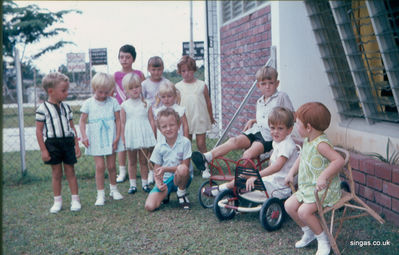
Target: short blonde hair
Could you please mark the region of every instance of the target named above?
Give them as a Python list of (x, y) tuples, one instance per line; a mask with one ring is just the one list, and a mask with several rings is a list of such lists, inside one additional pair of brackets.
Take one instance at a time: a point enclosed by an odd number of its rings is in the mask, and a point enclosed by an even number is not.
[(141, 80), (140, 78), (137, 74), (133, 73), (129, 73), (125, 75), (122, 80), (122, 85), (125, 91), (125, 92), (130, 89), (138, 87), (141, 87)]
[(272, 67), (268, 66), (262, 66), (256, 73), (256, 78), (258, 82), (260, 82), (264, 80), (277, 80), (278, 78), (278, 73), (276, 69)]
[(91, 84), (92, 88), (94, 91), (100, 88), (104, 88), (109, 90), (110, 92), (115, 86), (115, 81), (112, 75), (110, 75), (106, 73), (98, 72), (100, 73), (96, 73), (92, 79)]
[(166, 79), (163, 79), (160, 84), (159, 87), (158, 92), (156, 96), (156, 99), (155, 106), (159, 106), (159, 105), (161, 102), (160, 96), (162, 95), (171, 93), (171, 94), (175, 95), (176, 99), (176, 103), (180, 103), (180, 92), (175, 86), (172, 82)]
[(330, 112), (327, 107), (323, 104), (319, 102), (308, 102), (299, 107), (297, 111), (296, 112), (296, 116), (306, 127), (308, 123), (309, 124), (315, 129), (320, 131), (324, 131), (329, 127), (331, 119), (331, 115)]
[(289, 128), (293, 127), (295, 119), (294, 114), (291, 110), (287, 109), (288, 108), (278, 106), (273, 108), (271, 113), (268, 116), (268, 122), (269, 126), (271, 124), (275, 125), (282, 124)]
[(53, 72), (48, 74), (43, 78), (42, 83), (43, 88), (48, 94), (48, 89), (50, 88), (54, 88), (55, 86), (61, 82), (65, 82), (69, 83), (69, 78), (65, 75), (59, 72)]
[(159, 121), (161, 117), (165, 117), (174, 116), (178, 125), (180, 124), (180, 118), (179, 114), (172, 108), (168, 107), (158, 112), (156, 120), (157, 127), (159, 128)]

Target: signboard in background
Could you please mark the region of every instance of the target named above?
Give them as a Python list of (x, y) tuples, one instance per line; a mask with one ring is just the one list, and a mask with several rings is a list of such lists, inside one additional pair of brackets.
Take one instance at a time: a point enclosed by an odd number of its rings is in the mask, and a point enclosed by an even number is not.
[(107, 48), (99, 48), (95, 49), (89, 49), (89, 53), (91, 65), (107, 65)]
[[(193, 52), (194, 54), (193, 58), (196, 60), (203, 60), (204, 58), (204, 41), (195, 41), (193, 42), (194, 46)], [(190, 55), (190, 42), (183, 42), (183, 54), (181, 55)]]
[(67, 53), (67, 66), (68, 72), (85, 72), (86, 70), (85, 57), (85, 53)]

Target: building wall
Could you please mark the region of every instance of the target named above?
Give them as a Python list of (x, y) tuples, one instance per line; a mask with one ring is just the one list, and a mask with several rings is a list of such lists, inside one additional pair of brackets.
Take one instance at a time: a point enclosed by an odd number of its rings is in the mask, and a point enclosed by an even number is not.
[[(279, 90), (286, 92), (290, 97), (295, 108), (309, 101), (319, 101), (323, 103), (330, 109), (332, 116), (331, 125), (326, 132), (333, 144), (364, 153), (375, 152), (385, 156), (385, 147), (389, 136), (395, 150), (399, 150), (399, 130), (397, 125), (382, 123), (370, 126), (363, 120), (341, 120), (329, 86), (327, 78), (305, 7), (303, 2), (295, 1), (271, 1), (269, 5), (251, 14), (232, 21), (221, 26), (220, 33), (222, 96), (223, 127), (230, 118), (241, 102), (242, 98), (241, 94), (245, 93), (255, 79), (254, 75), (257, 69), (265, 63), (270, 55), (270, 46), (277, 46), (277, 67), (280, 83)], [(358, 153), (351, 152), (351, 161), (357, 194), (379, 213), (385, 215), (387, 219), (399, 224), (399, 167), (385, 164)], [(261, 95), (257, 92), (256, 96), (251, 99), (235, 125), (235, 132), (239, 132), (247, 120), (255, 117), (255, 101)]]
[(395, 150), (399, 152), (399, 124), (377, 123), (373, 125), (366, 124), (366, 121), (357, 119), (341, 119), (332, 94), (316, 42), (306, 10), (303, 2), (299, 1), (271, 1), (272, 30), (272, 45), (276, 45), (277, 50), (278, 68), (280, 75), (280, 89), (288, 93), (293, 103), (295, 108), (297, 108), (304, 103), (311, 101), (319, 101), (323, 103), (328, 107), (332, 114), (332, 119), (330, 127), (326, 132), (335, 145), (340, 145), (348, 149), (355, 150), (364, 153), (375, 152), (385, 156), (388, 136), (391, 141), (391, 151)]
[[(270, 56), (271, 39), (270, 6), (261, 9), (221, 27), (220, 30), (220, 45), (221, 53), (220, 57), (221, 69), (222, 116), (223, 122), (223, 127), (225, 127), (231, 119), (249, 89), (255, 81), (255, 73), (261, 66), (265, 65)], [(243, 128), (247, 120), (255, 117), (256, 100), (262, 95), (256, 90), (233, 126), (230, 134), (238, 134)]]

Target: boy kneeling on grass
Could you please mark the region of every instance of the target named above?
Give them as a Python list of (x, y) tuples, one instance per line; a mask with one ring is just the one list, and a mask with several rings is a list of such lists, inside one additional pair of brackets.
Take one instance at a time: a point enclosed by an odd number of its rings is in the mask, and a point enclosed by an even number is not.
[[(291, 192), (288, 186), (285, 185), (285, 178), (298, 157), (296, 145), (290, 135), (293, 129), (294, 121), (294, 115), (292, 111), (283, 107), (275, 107), (269, 115), (268, 118), (268, 123), (273, 141), (272, 143), (273, 151), (270, 160), (269, 166), (259, 172), (265, 185), (268, 194), (280, 199), (284, 199), (290, 196)], [(234, 180), (230, 181), (230, 182), (222, 184), (218, 186), (206, 187), (203, 193), (209, 196), (216, 196), (221, 191), (228, 189), (233, 189), (234, 185)], [(251, 191), (254, 187), (254, 183), (257, 177), (249, 177), (246, 182), (246, 190)]]
[(158, 141), (153, 151), (150, 159), (154, 164), (154, 170), (155, 186), (151, 191), (145, 202), (145, 209), (149, 211), (153, 211), (160, 207), (161, 203), (164, 201), (168, 201), (170, 193), (176, 191), (179, 204), (184, 209), (190, 209), (190, 203), (187, 196), (186, 190), (192, 181), (193, 175), (193, 169), (190, 163), (191, 155), (192, 153), (190, 140), (183, 136), (178, 134), (178, 131), (181, 124), (179, 114), (171, 108), (166, 108), (165, 110), (161, 110), (157, 115), (157, 126), (161, 133), (165, 138)]

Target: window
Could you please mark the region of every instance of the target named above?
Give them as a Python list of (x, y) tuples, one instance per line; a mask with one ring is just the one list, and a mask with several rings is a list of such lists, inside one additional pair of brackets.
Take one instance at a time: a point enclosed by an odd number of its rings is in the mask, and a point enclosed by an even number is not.
[(399, 23), (399, 4), (393, 0), (375, 1), (349, 1), (317, 1), (313, 0), (305, 2), (323, 61), (339, 112), (343, 118), (354, 117), (366, 119), (371, 124), (380, 121), (399, 123), (399, 45), (398, 31)]
[(254, 9), (267, 1), (263, 0), (264, 1), (246, 0), (241, 0), (243, 1), (238, 0), (235, 0), (231, 1), (222, 1), (222, 18), (223, 22), (226, 22), (235, 18)]

